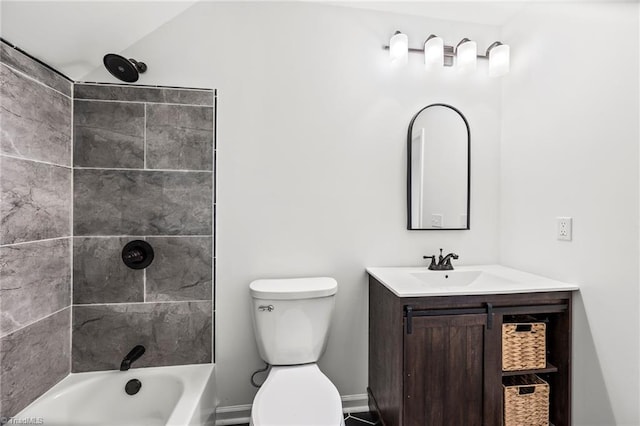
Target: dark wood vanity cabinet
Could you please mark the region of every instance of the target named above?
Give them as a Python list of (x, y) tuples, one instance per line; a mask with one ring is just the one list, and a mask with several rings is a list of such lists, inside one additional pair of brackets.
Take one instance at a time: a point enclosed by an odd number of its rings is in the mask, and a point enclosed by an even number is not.
[(483, 415), (483, 370), (486, 315), (443, 315), (441, 316), (417, 317), (413, 319), (412, 333), (404, 335), (404, 391), (406, 399), (404, 406), (404, 424), (419, 425), (454, 425), (481, 426)]
[[(534, 372), (550, 384), (550, 424), (557, 426), (570, 426), (571, 291), (539, 293), (489, 295), (439, 296), (399, 298), (375, 279), (370, 277), (369, 292), (369, 404), (372, 411), (377, 412), (384, 426), (499, 426), (503, 424), (503, 400), (502, 377)], [(546, 337), (547, 363), (546, 368), (522, 372), (502, 372), (502, 324), (514, 318), (526, 318), (547, 323)]]

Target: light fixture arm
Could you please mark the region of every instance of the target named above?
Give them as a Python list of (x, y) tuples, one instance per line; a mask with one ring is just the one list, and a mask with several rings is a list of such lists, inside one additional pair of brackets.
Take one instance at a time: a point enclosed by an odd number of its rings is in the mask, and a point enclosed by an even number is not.
[(423, 44), (425, 44), (430, 40), (437, 37), (435, 34), (430, 34), (427, 38)]
[(470, 39), (465, 37), (455, 46), (455, 51), (457, 55), (458, 48), (459, 48), (461, 44), (471, 41)]
[(496, 47), (499, 46), (503, 45), (503, 43), (499, 41), (497, 41), (493, 43), (487, 48), (486, 53), (484, 57), (487, 58), (488, 58), (491, 50)]

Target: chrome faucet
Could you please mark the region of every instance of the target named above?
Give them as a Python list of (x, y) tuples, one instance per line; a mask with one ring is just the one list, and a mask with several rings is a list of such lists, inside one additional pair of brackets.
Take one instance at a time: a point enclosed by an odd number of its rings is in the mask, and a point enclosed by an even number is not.
[(431, 256), (423, 256), (424, 259), (431, 259), (431, 262), (428, 268), (430, 270), (452, 270), (454, 269), (451, 263), (451, 259), (457, 259), (460, 257), (454, 253), (450, 253), (445, 256), (442, 255), (443, 250), (444, 249), (440, 248), (440, 256), (439, 254), (437, 264), (435, 255)]
[(121, 362), (120, 371), (126, 371), (130, 369), (132, 363), (142, 356), (145, 351), (145, 347), (141, 345), (136, 345), (124, 358)]

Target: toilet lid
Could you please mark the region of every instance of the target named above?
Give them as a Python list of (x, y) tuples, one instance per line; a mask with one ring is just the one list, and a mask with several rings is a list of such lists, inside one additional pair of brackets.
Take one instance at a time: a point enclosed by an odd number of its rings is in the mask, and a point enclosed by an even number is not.
[(252, 408), (252, 421), (255, 426), (337, 426), (341, 424), (342, 418), (342, 409), (340, 396), (335, 386), (320, 370), (315, 363), (299, 366), (272, 367), (267, 379), (258, 392), (254, 400)]

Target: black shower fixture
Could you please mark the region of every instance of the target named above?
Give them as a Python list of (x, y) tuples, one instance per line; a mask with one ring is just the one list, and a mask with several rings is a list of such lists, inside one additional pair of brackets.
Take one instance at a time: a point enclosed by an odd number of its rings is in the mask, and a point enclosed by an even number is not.
[(103, 59), (103, 62), (108, 71), (115, 77), (123, 81), (130, 83), (138, 81), (139, 73), (143, 73), (148, 69), (145, 63), (137, 61), (133, 59), (126, 59), (125, 57), (115, 54), (106, 54)]
[(154, 251), (150, 244), (142, 240), (135, 240), (127, 243), (124, 247), (121, 254), (122, 259), (126, 266), (132, 269), (144, 269), (150, 265), (154, 258)]

